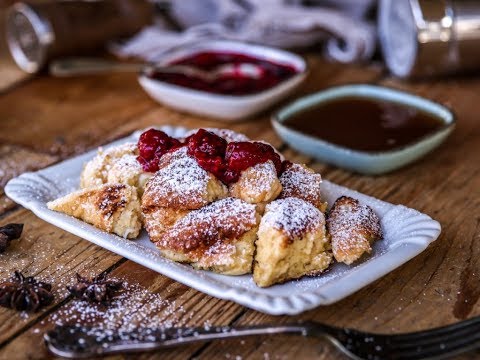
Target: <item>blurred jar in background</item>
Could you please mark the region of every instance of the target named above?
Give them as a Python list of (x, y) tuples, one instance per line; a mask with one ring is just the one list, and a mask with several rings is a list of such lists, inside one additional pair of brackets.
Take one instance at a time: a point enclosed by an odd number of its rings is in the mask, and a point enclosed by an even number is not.
[(378, 15), (378, 28), (380, 41), (386, 64), (392, 74), (401, 77), (422, 77), (457, 73), (480, 69), (480, 1), (476, 0), (380, 0)]
[(7, 12), (5, 23), (5, 30), (9, 49), (17, 65), (25, 71), (31, 73), (39, 71), (51, 58), (68, 55), (78, 55), (100, 48), (108, 41), (132, 35), (151, 22), (153, 18), (153, 6), (148, 0), (119, 0), (85, 1), (78, 0), (64, 1), (50, 1), (18, 2), (12, 5)]

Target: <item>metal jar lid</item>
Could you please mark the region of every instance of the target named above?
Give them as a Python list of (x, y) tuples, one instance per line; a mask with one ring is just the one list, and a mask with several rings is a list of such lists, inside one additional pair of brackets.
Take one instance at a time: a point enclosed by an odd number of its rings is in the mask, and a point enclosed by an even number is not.
[(45, 64), (48, 54), (48, 48), (54, 43), (55, 39), (54, 33), (51, 26), (48, 21), (27, 4), (23, 3), (17, 3), (8, 9), (6, 20), (6, 36), (8, 45), (13, 58), (20, 68), (25, 71), (31, 73), (35, 73)]
[(480, 2), (476, 0), (381, 0), (379, 7), (379, 17), (378, 21), (380, 42), (387, 66), (394, 75), (401, 77), (412, 77), (438, 75), (480, 68), (480, 14)]
[(56, 57), (85, 54), (103, 48), (108, 41), (133, 35), (153, 20), (153, 3), (148, 0), (112, 0), (90, 1), (76, 0), (60, 1), (50, 0), (30, 2), (26, 1), (14, 4), (7, 12), (6, 25), (7, 41), (12, 55), (19, 67), (30, 73), (38, 72), (50, 59)]

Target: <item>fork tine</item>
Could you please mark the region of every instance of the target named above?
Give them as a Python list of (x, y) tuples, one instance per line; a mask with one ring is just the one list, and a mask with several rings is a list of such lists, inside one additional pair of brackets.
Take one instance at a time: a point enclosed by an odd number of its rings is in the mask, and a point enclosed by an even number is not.
[(430, 332), (426, 331), (422, 331), (420, 335), (417, 333), (394, 335), (391, 338), (391, 347), (398, 349), (419, 346), (426, 346), (431, 343), (453, 341), (460, 339), (473, 333), (480, 332), (480, 321), (472, 322), (470, 321), (462, 326), (457, 326), (457, 325), (449, 327), (443, 327), (441, 332), (435, 329)]
[(410, 341), (413, 339), (418, 339), (423, 337), (440, 336), (445, 334), (449, 334), (479, 325), (480, 325), (480, 316), (471, 319), (445, 326), (432, 329), (409, 333), (395, 335), (396, 341), (401, 341), (405, 339), (406, 341)]
[(358, 358), (367, 359), (408, 360), (434, 358), (440, 358), (453, 355), (480, 348), (480, 317), (440, 328), (412, 333), (395, 335), (390, 335), (366, 333), (350, 329), (336, 329), (336, 337), (337, 343), (333, 342), (336, 346), (341, 345), (343, 351)]
[(461, 339), (433, 342), (427, 345), (419, 345), (416, 347), (411, 347), (407, 349), (386, 349), (386, 352), (391, 354), (389, 358), (393, 360), (400, 360), (431, 359), (433, 358), (438, 359), (460, 354), (469, 351), (474, 350), (480, 347), (480, 332), (475, 332), (469, 336), (465, 336)]

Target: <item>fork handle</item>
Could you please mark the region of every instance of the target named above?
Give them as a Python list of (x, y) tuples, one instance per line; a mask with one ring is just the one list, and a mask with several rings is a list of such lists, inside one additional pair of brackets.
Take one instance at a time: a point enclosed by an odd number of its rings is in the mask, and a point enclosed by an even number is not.
[[(260, 325), (240, 327), (223, 326), (187, 328), (141, 329), (123, 333), (118, 333), (102, 338), (92, 335), (91, 329), (82, 327), (68, 326), (58, 326), (46, 334), (45, 339), (50, 350), (57, 355), (70, 358), (100, 356), (115, 353), (120, 353), (138, 352), (197, 342), (240, 337), (270, 334), (310, 335), (308, 322), (280, 325)], [(317, 328), (314, 336), (321, 335)]]

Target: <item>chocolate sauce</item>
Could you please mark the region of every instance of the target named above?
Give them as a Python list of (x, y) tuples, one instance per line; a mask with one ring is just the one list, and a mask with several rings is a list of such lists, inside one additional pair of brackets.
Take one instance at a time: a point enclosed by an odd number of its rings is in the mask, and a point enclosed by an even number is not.
[(352, 149), (370, 152), (391, 150), (411, 143), (445, 126), (441, 120), (430, 114), (406, 105), (391, 102), (355, 97), (350, 97), (324, 103), (304, 110), (292, 115), (284, 124), (293, 129), (338, 145)]

